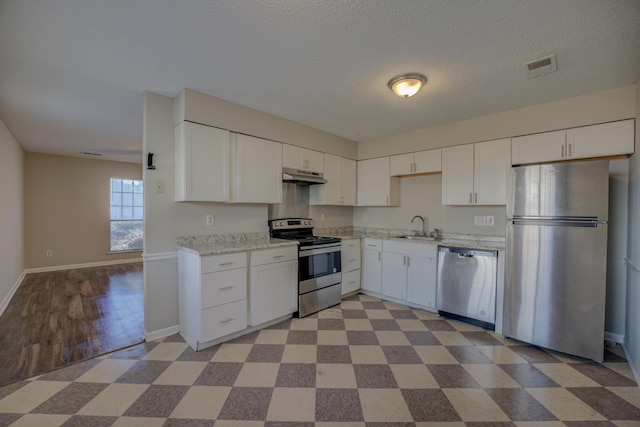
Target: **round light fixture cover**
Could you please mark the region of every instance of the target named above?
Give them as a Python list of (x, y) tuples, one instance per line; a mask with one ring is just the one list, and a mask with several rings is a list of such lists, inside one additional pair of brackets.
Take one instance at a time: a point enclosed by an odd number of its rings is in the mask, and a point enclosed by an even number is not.
[(397, 95), (406, 99), (416, 94), (426, 82), (427, 78), (423, 74), (417, 73), (406, 73), (393, 77), (388, 83), (388, 87)]

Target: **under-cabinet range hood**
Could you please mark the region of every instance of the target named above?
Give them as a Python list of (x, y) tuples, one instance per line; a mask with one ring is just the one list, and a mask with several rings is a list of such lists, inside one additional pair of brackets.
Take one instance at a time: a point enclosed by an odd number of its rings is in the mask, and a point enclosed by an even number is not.
[(291, 168), (283, 168), (283, 182), (290, 183), (294, 183), (302, 185), (323, 184), (327, 182), (322, 172), (314, 172), (302, 170)]

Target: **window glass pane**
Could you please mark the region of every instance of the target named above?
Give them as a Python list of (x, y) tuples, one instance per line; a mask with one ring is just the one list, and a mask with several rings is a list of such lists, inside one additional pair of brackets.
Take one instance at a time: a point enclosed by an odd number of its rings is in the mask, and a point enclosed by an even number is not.
[(122, 191), (122, 180), (118, 179), (111, 179), (111, 191), (120, 192)]
[(133, 193), (122, 193), (122, 206), (133, 206)]
[(143, 194), (135, 193), (134, 192), (133, 199), (133, 206), (140, 207), (144, 206), (143, 205)]
[(134, 207), (133, 212), (134, 212), (134, 216), (133, 219), (138, 220), (142, 220), (143, 218), (143, 208), (141, 207)]
[(121, 251), (142, 249), (143, 245), (143, 225), (142, 221), (117, 221), (111, 222), (110, 231), (110, 251)]
[(143, 181), (141, 180), (135, 180), (134, 183), (134, 192), (137, 193), (143, 193)]
[(133, 208), (131, 207), (122, 206), (122, 219), (133, 219)]
[(122, 219), (121, 214), (121, 207), (119, 206), (111, 206), (110, 213), (110, 219), (113, 220), (117, 220)]
[(128, 180), (124, 179), (126, 180), (122, 180), (122, 191), (125, 192), (133, 192), (133, 182), (132, 180)]
[(122, 194), (118, 192), (112, 192), (111, 194), (111, 198), (110, 205), (113, 206), (120, 206), (122, 203)]

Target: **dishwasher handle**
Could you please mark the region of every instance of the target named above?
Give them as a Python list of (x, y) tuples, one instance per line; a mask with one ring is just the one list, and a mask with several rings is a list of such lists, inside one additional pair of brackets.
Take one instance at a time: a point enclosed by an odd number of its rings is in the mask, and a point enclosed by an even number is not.
[(497, 257), (497, 251), (465, 248), (456, 247), (440, 246), (439, 248), (439, 252), (457, 254), (459, 258), (473, 258), (474, 256), (493, 257)]

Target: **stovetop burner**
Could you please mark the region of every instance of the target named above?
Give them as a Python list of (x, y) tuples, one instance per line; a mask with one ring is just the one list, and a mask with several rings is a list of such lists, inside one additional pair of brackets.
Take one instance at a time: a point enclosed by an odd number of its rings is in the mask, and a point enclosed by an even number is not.
[(312, 246), (334, 243), (338, 243), (342, 240), (336, 237), (318, 236), (313, 236), (313, 220), (308, 218), (291, 218), (289, 219), (275, 219), (269, 221), (269, 228), (271, 237), (289, 240), (297, 240), (301, 246)]

